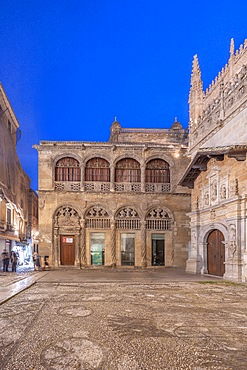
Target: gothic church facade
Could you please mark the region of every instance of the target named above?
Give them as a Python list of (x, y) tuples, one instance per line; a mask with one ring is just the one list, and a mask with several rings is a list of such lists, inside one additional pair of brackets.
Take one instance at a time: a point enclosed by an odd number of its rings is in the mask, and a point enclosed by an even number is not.
[(190, 220), (191, 220), (191, 243), (186, 268), (186, 272), (216, 275), (235, 281), (247, 281), (247, 162), (246, 158), (247, 146), (247, 39), (235, 53), (233, 40), (231, 40), (229, 60), (204, 93), (202, 84), (201, 73), (197, 56), (194, 57), (189, 98), (190, 116), (190, 132), (188, 154), (191, 161), (179, 184), (192, 189)]

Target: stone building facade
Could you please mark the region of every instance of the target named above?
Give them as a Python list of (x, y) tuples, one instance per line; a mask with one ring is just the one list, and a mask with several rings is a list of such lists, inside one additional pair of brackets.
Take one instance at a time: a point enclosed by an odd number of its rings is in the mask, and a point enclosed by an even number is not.
[(33, 146), (38, 150), (39, 172), (39, 251), (42, 256), (49, 255), (50, 264), (56, 267), (63, 266), (85, 267), (106, 266), (142, 267), (153, 266), (173, 266), (184, 267), (187, 258), (189, 237), (189, 218), (185, 215), (190, 209), (190, 191), (177, 183), (190, 162), (185, 155), (188, 144), (188, 131), (183, 129), (179, 122), (175, 122), (170, 129), (144, 129), (124, 128), (115, 120), (111, 127), (109, 142), (61, 142), (41, 141), (39, 145)]
[(194, 57), (189, 98), (190, 112), (190, 132), (188, 153), (191, 161), (179, 184), (192, 188), (191, 209), (190, 215), (191, 223), (191, 243), (186, 267), (186, 271), (192, 273), (204, 273), (222, 276), (226, 279), (238, 281), (247, 281), (247, 214), (246, 202), (247, 192), (247, 163), (246, 159), (247, 143), (247, 39), (235, 53), (233, 40), (231, 40), (230, 49), (230, 56), (228, 62), (204, 93), (202, 84), (201, 75), (197, 56)]
[(19, 123), (4, 90), (0, 83), (0, 256), (5, 247), (9, 253), (12, 249), (19, 252), (19, 261), (24, 261), (24, 258), (31, 257), (32, 253), (32, 249), (27, 239), (28, 220), (29, 214), (28, 205), (29, 201), (30, 179), (22, 168), (16, 150), (16, 145), (19, 138), (20, 138)]

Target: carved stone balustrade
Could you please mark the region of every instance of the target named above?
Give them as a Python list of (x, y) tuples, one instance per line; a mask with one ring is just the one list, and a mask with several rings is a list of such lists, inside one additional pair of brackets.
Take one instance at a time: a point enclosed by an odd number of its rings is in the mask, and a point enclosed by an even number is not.
[[(87, 192), (110, 192), (111, 186), (111, 182), (84, 182), (84, 190)], [(137, 193), (142, 192), (141, 182), (135, 183), (114, 183), (114, 191), (119, 192), (124, 192)], [(148, 193), (167, 193), (171, 192), (171, 183), (145, 183), (145, 191)], [(81, 182), (56, 182), (54, 183), (56, 191), (83, 191)]]
[(81, 187), (81, 182), (72, 182), (68, 181), (64, 182), (60, 182), (56, 181), (54, 184), (55, 186), (55, 190), (58, 191), (80, 191)]
[(84, 182), (85, 187), (85, 191), (92, 192), (110, 192), (110, 182)]
[(140, 182), (138, 183), (115, 183), (115, 191), (118, 192), (141, 192), (141, 184)]
[(171, 184), (169, 183), (146, 183), (146, 192), (149, 193), (169, 193), (171, 190)]

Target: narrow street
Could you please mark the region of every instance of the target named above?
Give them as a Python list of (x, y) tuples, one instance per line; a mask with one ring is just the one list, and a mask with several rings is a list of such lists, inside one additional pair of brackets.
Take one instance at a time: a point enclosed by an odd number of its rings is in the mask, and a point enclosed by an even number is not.
[(151, 369), (192, 369), (196, 370), (209, 369), (230, 369), (243, 370), (247, 368), (246, 352), (247, 340), (247, 285), (231, 283), (210, 277), (186, 275), (181, 272), (167, 269), (147, 270), (96, 270), (67, 270), (43, 272), (27, 272), (22, 275), (0, 274), (0, 292), (6, 295), (0, 306), (0, 359), (1, 369), (36, 369), (88, 369), (116, 370)]

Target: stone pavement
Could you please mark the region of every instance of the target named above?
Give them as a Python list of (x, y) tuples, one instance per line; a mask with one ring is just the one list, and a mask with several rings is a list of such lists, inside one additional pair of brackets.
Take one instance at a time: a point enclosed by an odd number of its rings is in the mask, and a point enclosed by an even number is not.
[(17, 286), (27, 280), (26, 289), (10, 299), (1, 301), (0, 310), (0, 369), (18, 369), (28, 370), (59, 369), (144, 370), (168, 369), (172, 370), (187, 369), (199, 370), (206, 369), (247, 370), (247, 284), (235, 284), (211, 277), (187, 275), (177, 269), (165, 269), (143, 270), (100, 269), (80, 270), (59, 270), (47, 272), (28, 272), (26, 277), (0, 275), (0, 295), (13, 285)]

